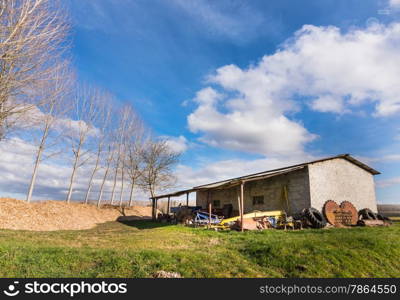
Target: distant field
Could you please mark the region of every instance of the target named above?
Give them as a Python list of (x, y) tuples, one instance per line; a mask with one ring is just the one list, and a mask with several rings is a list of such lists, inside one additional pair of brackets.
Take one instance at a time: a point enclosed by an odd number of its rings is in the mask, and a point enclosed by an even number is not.
[(75, 231), (34, 232), (24, 231), (0, 230), (0, 277), (150, 277), (157, 271), (161, 270), (178, 272), (184, 277), (400, 277), (400, 222), (388, 228), (366, 228), (289, 231), (268, 230), (261, 232), (216, 232), (179, 226), (166, 226), (148, 221), (135, 221), (128, 223), (108, 222), (89, 230)]
[(400, 205), (396, 204), (379, 204), (377, 205), (378, 211), (379, 213), (385, 215), (385, 216), (400, 217)]

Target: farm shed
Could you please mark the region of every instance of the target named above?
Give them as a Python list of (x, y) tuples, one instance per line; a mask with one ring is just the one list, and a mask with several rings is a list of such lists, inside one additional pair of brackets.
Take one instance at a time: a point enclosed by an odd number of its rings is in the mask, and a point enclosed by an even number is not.
[(238, 215), (240, 211), (240, 205), (244, 207), (243, 214), (256, 210), (284, 210), (290, 215), (298, 213), (304, 208), (313, 207), (321, 211), (325, 202), (332, 199), (338, 203), (345, 201), (351, 201), (358, 210), (368, 208), (377, 213), (374, 180), (374, 175), (381, 174), (348, 154), (343, 154), (300, 164), (239, 177), (199, 186), (174, 193), (153, 197), (154, 213), (157, 206), (157, 199), (168, 198), (168, 204), (171, 197), (187, 194), (187, 200), (190, 192), (196, 192), (196, 205), (206, 209), (209, 203), (215, 208), (222, 208), (230, 205), (233, 210), (233, 215)]

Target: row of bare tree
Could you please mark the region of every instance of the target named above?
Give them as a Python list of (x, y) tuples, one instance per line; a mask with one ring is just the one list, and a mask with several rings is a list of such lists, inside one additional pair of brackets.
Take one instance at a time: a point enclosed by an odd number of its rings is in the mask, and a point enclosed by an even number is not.
[[(168, 148), (168, 141), (152, 137), (130, 104), (120, 105), (110, 93), (99, 88), (86, 85), (78, 84), (69, 65), (67, 51), (67, 40), (69, 28), (67, 15), (59, 0), (0, 0), (0, 141), (16, 129), (21, 130), (36, 139), (35, 161), (26, 200), (31, 201), (41, 163), (47, 158), (57, 155), (70, 163), (71, 171), (69, 178), (66, 201), (70, 202), (74, 195), (74, 191), (78, 181), (79, 171), (84, 172), (88, 182), (84, 197), (84, 202), (95, 199), (98, 206), (108, 200), (112, 204), (123, 204), (125, 189), (129, 187), (129, 206), (133, 203), (134, 187), (141, 187), (154, 196), (157, 190), (170, 186), (173, 181), (172, 167), (178, 162), (179, 154)], [(106, 185), (111, 182), (111, 192), (106, 193)], [(96, 198), (92, 195), (97, 187)]]

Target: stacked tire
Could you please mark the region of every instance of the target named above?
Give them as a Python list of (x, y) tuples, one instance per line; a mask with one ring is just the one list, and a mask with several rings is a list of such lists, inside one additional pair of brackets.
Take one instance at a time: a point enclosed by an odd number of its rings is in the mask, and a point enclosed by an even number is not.
[(367, 208), (363, 208), (365, 209), (361, 209), (358, 214), (359, 214), (359, 219), (362, 220), (376, 220), (378, 219), (377, 214), (376, 214), (369, 209)]
[(383, 216), (383, 215), (372, 212), (370, 209), (366, 208), (365, 209), (361, 209), (359, 212), (359, 220), (380, 220), (391, 223), (390, 222), (390, 219), (387, 217)]
[(312, 207), (311, 207), (303, 210), (303, 214), (310, 227), (315, 228), (323, 228), (326, 226), (327, 222), (325, 218), (320, 211)]

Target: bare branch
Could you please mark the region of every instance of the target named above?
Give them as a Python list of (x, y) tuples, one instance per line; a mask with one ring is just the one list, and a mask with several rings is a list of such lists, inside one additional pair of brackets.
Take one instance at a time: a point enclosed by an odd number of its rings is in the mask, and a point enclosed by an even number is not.
[(61, 7), (61, 2), (57, 0), (0, 0), (0, 140), (16, 125), (22, 122), (21, 117), (28, 118), (28, 113), (38, 105), (43, 99), (37, 96), (41, 86), (47, 82), (53, 80), (54, 69), (59, 68), (60, 58), (67, 46), (66, 39), (69, 29), (66, 14), (66, 10)]

